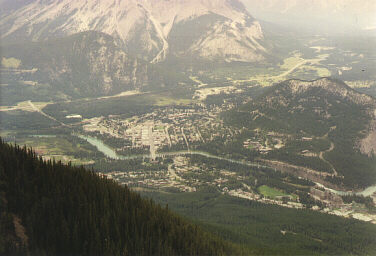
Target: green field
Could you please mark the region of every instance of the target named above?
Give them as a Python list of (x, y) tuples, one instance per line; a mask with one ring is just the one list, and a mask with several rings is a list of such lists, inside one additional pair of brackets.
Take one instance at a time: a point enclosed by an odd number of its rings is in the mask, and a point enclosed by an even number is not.
[(83, 100), (78, 100), (70, 102), (65, 102), (50, 104), (43, 108), (44, 112), (63, 122), (69, 121), (65, 117), (70, 114), (78, 114), (85, 118), (91, 118), (99, 116), (117, 115), (121, 115), (125, 118), (130, 118), (136, 115), (141, 115), (152, 111), (156, 107), (166, 106), (187, 105), (193, 103), (190, 93), (185, 94), (184, 91), (178, 90), (173, 91), (168, 91), (156, 93), (146, 93), (138, 95), (125, 96), (99, 99), (95, 98)]
[(314, 79), (320, 77), (327, 77), (331, 75), (331, 72), (324, 66), (320, 62), (326, 59), (329, 55), (318, 55), (311, 59), (306, 59), (302, 58), (302, 54), (299, 52), (292, 52), (288, 57), (284, 59), (282, 63), (276, 66), (252, 67), (246, 65), (233, 67), (220, 67), (210, 73), (210, 77), (236, 85), (240, 85), (245, 83), (254, 82), (261, 86), (269, 86), (273, 84), (287, 79), (299, 75), (298, 77), (303, 77), (307, 79)]
[(268, 197), (274, 199), (279, 196), (289, 196), (289, 195), (281, 191), (274, 188), (268, 187), (270, 186), (263, 185), (259, 187), (258, 186), (258, 191), (263, 195), (266, 197)]
[(157, 95), (155, 96), (151, 96), (151, 98), (150, 99), (154, 101), (154, 105), (158, 106), (162, 106), (179, 105), (187, 105), (192, 103), (193, 101), (190, 99), (178, 99), (170, 97), (166, 97)]
[(294, 54), (294, 56), (284, 59), (284, 61), (282, 65), (280, 65), (280, 68), (284, 70), (288, 70), (299, 64), (301, 62), (305, 60), (300, 57), (301, 55), (299, 54)]
[(96, 154), (96, 150), (86, 143), (82, 141), (75, 138), (70, 138), (66, 136), (61, 136), (44, 135), (40, 136), (16, 136), (17, 144), (21, 145), (25, 145), (28, 147), (32, 147), (38, 154), (42, 156), (46, 159), (52, 159), (66, 163), (70, 162), (74, 165), (84, 165), (88, 164), (93, 163), (92, 157)]
[(243, 66), (239, 66), (237, 67), (221, 67), (212, 71), (211, 70), (213, 76), (218, 79), (237, 80), (246, 80), (251, 79), (258, 76), (266, 76), (264, 77), (278, 75), (278, 70), (275, 69), (270, 67), (265, 67)]

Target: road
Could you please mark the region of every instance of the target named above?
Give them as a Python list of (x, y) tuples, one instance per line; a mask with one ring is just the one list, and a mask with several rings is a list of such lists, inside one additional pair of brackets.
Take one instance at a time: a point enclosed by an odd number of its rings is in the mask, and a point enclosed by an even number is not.
[[(71, 126), (64, 123), (49, 115), (44, 112), (38, 107), (30, 100), (29, 100), (25, 102), (21, 102), (16, 106), (2, 106), (0, 107), (0, 111), (13, 111), (17, 110), (33, 112), (37, 112), (42, 115), (48, 118), (49, 119), (54, 121), (60, 124), (65, 127), (71, 127)], [(46, 103), (43, 107), (46, 105), (47, 105)]]
[(325, 151), (321, 151), (319, 155), (319, 158), (330, 166), (332, 170), (334, 175), (337, 176), (338, 176), (338, 174), (336, 170), (332, 164), (327, 160), (324, 157), (324, 153), (330, 152), (334, 150), (335, 146), (333, 142), (330, 142), (330, 147), (329, 149)]
[[(330, 148), (324, 151), (321, 151), (319, 154), (319, 158), (330, 166), (334, 175), (334, 176), (338, 176), (338, 174), (335, 168), (329, 161), (324, 158), (324, 155), (325, 153), (333, 151), (335, 147), (334, 143), (330, 141)], [(332, 126), (334, 127), (330, 127), (330, 130), (323, 136), (318, 138), (321, 139), (327, 139), (328, 141), (329, 133), (336, 129), (336, 126)]]
[[(205, 141), (201, 134), (201, 133), (198, 127), (196, 127), (197, 132), (202, 142), (205, 143)], [(233, 137), (233, 134), (232, 135)]]
[(130, 91), (125, 91), (118, 94), (109, 96), (105, 96), (93, 98), (90, 100), (97, 100), (106, 99), (122, 97), (126, 96), (139, 95), (144, 94), (144, 92), (141, 92), (137, 90), (134, 90)]
[(172, 167), (172, 165), (169, 165), (168, 168), (168, 172), (171, 179), (174, 180), (185, 181), (185, 180), (181, 178), (181, 177), (177, 175), (175, 171)]
[(282, 78), (288, 75), (294, 71), (294, 70), (307, 63), (311, 61), (309, 60), (303, 60), (287, 71), (279, 75), (271, 77), (274, 78)]
[(184, 128), (181, 128), (181, 131), (184, 138), (185, 142), (187, 146), (188, 152), (190, 150), (188, 141), (186, 135), (184, 133)]
[(152, 160), (155, 160), (156, 158), (156, 152), (154, 143), (153, 128), (153, 124), (148, 124), (148, 132), (150, 148), (150, 156)]
[(284, 78), (295, 70), (304, 65), (308, 63), (316, 64), (321, 62), (323, 60), (326, 58), (320, 57), (316, 59), (304, 59), (288, 70), (278, 75), (274, 76), (263, 76), (259, 78), (255, 78), (243, 80), (235, 80), (231, 82), (236, 83), (240, 83), (244, 82), (259, 81), (267, 79), (270, 80), (286, 79)]
[(166, 136), (168, 140), (169, 145), (171, 148), (172, 144), (171, 139), (168, 131), (168, 127), (166, 125), (164, 128)]
[(259, 78), (255, 78), (243, 80), (234, 80), (233, 83), (240, 83), (245, 82), (258, 81), (268, 79), (268, 80), (281, 79), (285, 77), (291, 73), (296, 69), (305, 64), (312, 61), (313, 60), (303, 60), (297, 64), (293, 67), (286, 71), (281, 74), (274, 76), (264, 76)]
[(70, 125), (68, 125), (62, 122), (47, 114), (37, 107), (29, 100), (28, 103), (33, 110), (50, 119), (61, 124), (62, 126), (66, 127), (70, 127)]
[(189, 77), (193, 82), (197, 83), (197, 86), (198, 88), (203, 87), (209, 84), (205, 83), (204, 83), (201, 81), (196, 77), (191, 76)]

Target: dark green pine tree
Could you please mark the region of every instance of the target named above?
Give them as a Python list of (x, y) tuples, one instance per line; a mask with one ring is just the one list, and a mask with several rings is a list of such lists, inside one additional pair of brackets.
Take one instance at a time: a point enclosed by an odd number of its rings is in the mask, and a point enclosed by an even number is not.
[[(98, 177), (94, 172), (53, 161), (44, 161), (35, 155), (32, 150), (10, 145), (0, 141), (0, 235), (0, 255), (21, 252), (26, 252), (31, 255), (188, 255), (219, 255), (232, 254), (241, 255), (243, 251), (234, 245), (224, 241), (204, 231), (174, 214), (167, 207), (163, 208), (149, 200), (142, 199), (139, 195), (107, 179)], [(27, 248), (15, 247), (17, 240), (9, 241), (4, 238), (12, 234), (13, 216), (17, 216), (25, 229), (28, 240)]]

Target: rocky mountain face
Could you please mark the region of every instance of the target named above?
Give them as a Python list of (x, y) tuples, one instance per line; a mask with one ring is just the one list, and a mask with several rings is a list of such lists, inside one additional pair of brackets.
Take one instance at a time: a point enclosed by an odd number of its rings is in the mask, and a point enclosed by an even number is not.
[(240, 61), (253, 62), (263, 60), (267, 51), (263, 45), (263, 33), (259, 24), (246, 10), (242, 3), (237, 0), (100, 0), (96, 1), (86, 0), (32, 0), (26, 1), (2, 0), (0, 4), (1, 13), (0, 20), (1, 39), (5, 42), (12, 42), (19, 40), (43, 41), (91, 30), (105, 33), (112, 36), (121, 42), (127, 53), (144, 59), (151, 62), (159, 62), (165, 60), (169, 54), (181, 57), (190, 56), (212, 60)]
[[(1, 71), (2, 79), (4, 83), (12, 84), (12, 88), (19, 86), (26, 98), (29, 96), (26, 92), (30, 92), (30, 94), (40, 94), (39, 89), (47, 90), (56, 95), (60, 93), (66, 97), (71, 98), (113, 94), (119, 92), (130, 90), (139, 89), (148, 82), (147, 67), (146, 63), (128, 55), (116, 40), (112, 37), (104, 33), (89, 31), (58, 39), (40, 42), (30, 42), (6, 46), (3, 47), (0, 57), (3, 61)], [(9, 66), (12, 60), (20, 64), (17, 66)], [(3, 88), (3, 93), (6, 95), (9, 89), (8, 86)], [(10, 96), (18, 92), (9, 91)]]

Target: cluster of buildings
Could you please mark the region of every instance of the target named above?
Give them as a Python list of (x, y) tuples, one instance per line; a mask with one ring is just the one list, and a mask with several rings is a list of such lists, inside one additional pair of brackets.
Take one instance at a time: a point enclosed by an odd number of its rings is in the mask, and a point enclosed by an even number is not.
[(256, 132), (256, 136), (251, 137), (251, 138), (244, 141), (243, 143), (243, 147), (245, 148), (259, 151), (262, 154), (266, 154), (274, 149), (279, 149), (283, 147), (284, 146), (283, 141), (283, 137), (284, 135), (273, 133), (275, 132), (270, 132), (265, 136), (261, 136), (257, 130)]
[(259, 151), (261, 154), (265, 154), (272, 150), (272, 148), (266, 145), (265, 145), (260, 141), (255, 138), (252, 138), (245, 141), (244, 140), (243, 146), (246, 148)]
[(273, 204), (282, 206), (290, 208), (303, 209), (304, 205), (298, 202), (289, 201), (285, 200), (281, 200), (282, 198), (277, 197), (274, 199), (263, 197), (262, 197), (258, 194), (254, 193), (251, 191), (244, 191), (243, 189), (239, 188), (235, 190), (229, 190), (225, 188), (224, 187), (223, 192), (235, 197), (241, 198), (249, 200), (258, 201), (267, 204)]
[[(271, 198), (265, 197), (258, 193), (254, 192), (252, 188), (244, 183), (246, 178), (239, 175), (235, 172), (220, 170), (206, 166), (201, 166), (189, 163), (188, 158), (183, 156), (175, 156), (166, 170), (153, 171), (141, 170), (129, 172), (125, 172), (117, 171), (99, 174), (110, 179), (114, 179), (120, 184), (125, 184), (130, 187), (144, 188), (149, 189), (174, 189), (174, 191), (187, 192), (195, 192), (199, 188), (205, 186), (217, 187), (222, 193), (231, 196), (259, 202), (267, 204), (274, 204), (290, 208), (301, 209), (305, 207), (298, 199), (287, 196), (278, 196)], [(316, 186), (311, 188), (309, 194), (315, 199), (322, 202), (327, 206), (323, 209), (315, 205), (312, 209), (345, 217), (354, 218), (369, 222), (376, 223), (376, 215), (369, 214), (366, 210), (362, 211), (358, 209), (359, 205), (355, 210), (351, 204), (345, 204), (340, 196), (326, 189)], [(238, 185), (234, 186), (234, 180), (236, 180)]]
[(328, 190), (317, 187), (311, 187), (310, 191), (310, 195), (315, 199), (323, 202), (327, 204), (329, 204), (333, 207), (339, 207), (344, 204), (343, 203), (342, 197), (333, 193)]
[(192, 145), (198, 145), (212, 140), (217, 137), (231, 137), (234, 132), (224, 126), (222, 122), (217, 116), (221, 109), (208, 109), (204, 107), (195, 105), (190, 108), (186, 107), (182, 108), (175, 108), (169, 107), (157, 109), (153, 112), (131, 118), (123, 119), (119, 116), (111, 116), (107, 118), (98, 117), (81, 121), (84, 132), (94, 132), (107, 135), (114, 138), (121, 139), (124, 143), (116, 150), (123, 150), (139, 148), (149, 148), (151, 153), (154, 154), (159, 150), (163, 151), (174, 146), (181, 147), (178, 149), (190, 150)]
[[(328, 206), (322, 210), (324, 212), (348, 218), (353, 218), (369, 222), (376, 224), (376, 214), (368, 212), (365, 206), (357, 204), (353, 202), (353, 203), (345, 204), (342, 199), (342, 197), (338, 195), (327, 189), (321, 187), (315, 186), (316, 187), (311, 187), (310, 191), (310, 195), (315, 199), (324, 203)], [(376, 194), (372, 196), (376, 197)], [(355, 209), (353, 205), (353, 204), (355, 204)], [(313, 210), (319, 210), (318, 208)]]

